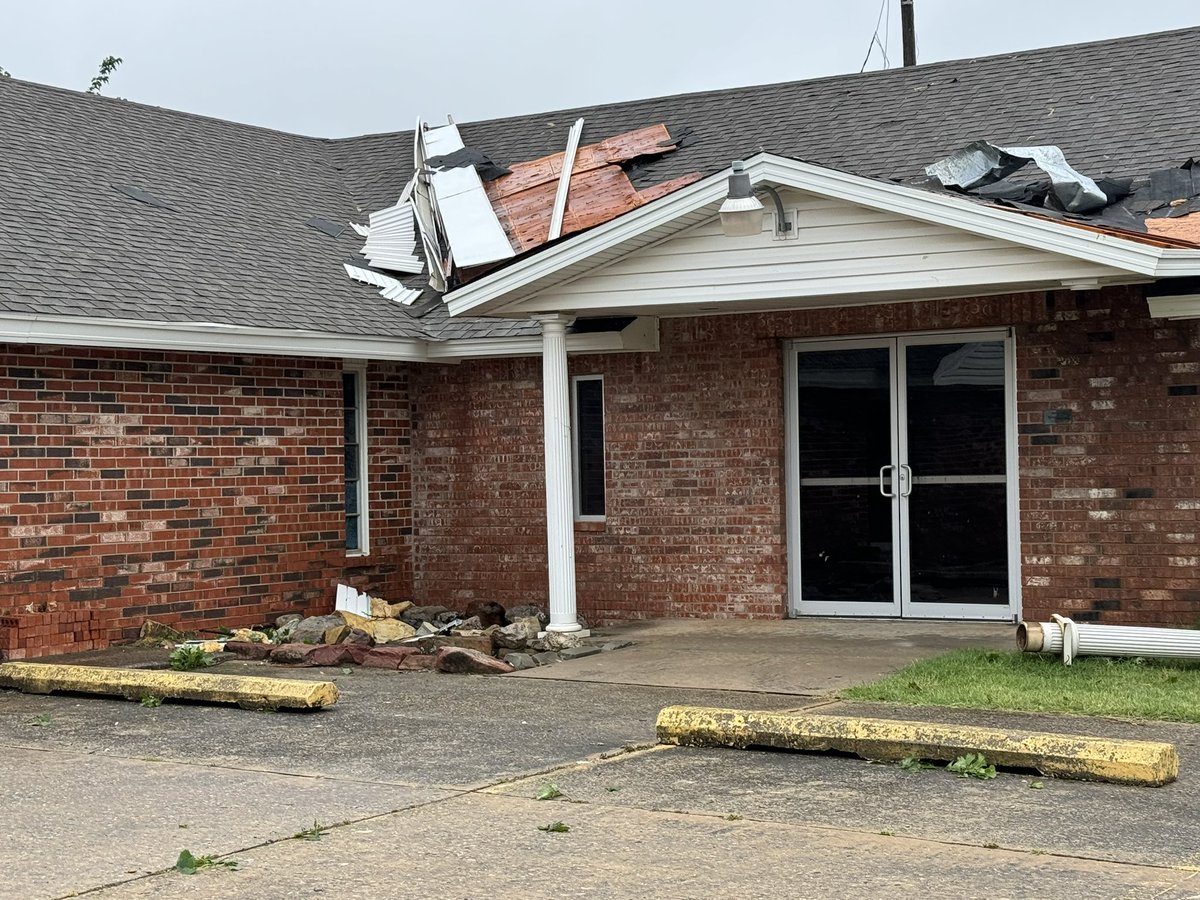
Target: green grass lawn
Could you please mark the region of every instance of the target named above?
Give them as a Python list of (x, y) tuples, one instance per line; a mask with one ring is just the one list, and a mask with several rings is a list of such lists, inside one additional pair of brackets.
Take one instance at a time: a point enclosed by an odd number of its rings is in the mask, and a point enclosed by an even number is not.
[(961, 650), (911, 664), (888, 677), (840, 692), (843, 699), (901, 703), (905, 704), (1049, 712), (1200, 723), (1200, 661), (1133, 659), (1098, 657), (1077, 658), (1069, 668), (1057, 657), (992, 650)]

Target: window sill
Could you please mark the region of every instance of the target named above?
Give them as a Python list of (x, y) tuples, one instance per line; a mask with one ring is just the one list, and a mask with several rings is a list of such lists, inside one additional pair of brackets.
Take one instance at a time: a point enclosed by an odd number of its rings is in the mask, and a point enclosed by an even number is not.
[(346, 558), (350, 559), (352, 558), (356, 559), (369, 557), (369, 551), (353, 550), (355, 551), (346, 551)]
[(584, 520), (576, 519), (574, 522), (574, 530), (578, 532), (605, 532), (607, 523), (605, 519), (588, 519)]

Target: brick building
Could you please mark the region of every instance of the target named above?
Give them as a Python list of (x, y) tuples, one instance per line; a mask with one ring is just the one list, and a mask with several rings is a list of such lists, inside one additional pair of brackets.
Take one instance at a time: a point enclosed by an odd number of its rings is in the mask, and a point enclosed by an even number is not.
[[(447, 273), (446, 290), (430, 289), (431, 272), (388, 273), (361, 256), (370, 213), (392, 207), (412, 176), (412, 132), (338, 140), (313, 139), (0, 78), (0, 596), (0, 651), (13, 658), (97, 647), (132, 636), (146, 617), (196, 628), (253, 624), (288, 610), (326, 610), (339, 581), (385, 596), (462, 606), (472, 598), (551, 603), (556, 628), (650, 617), (916, 616), (1007, 620), (1066, 612), (1081, 621), (1189, 625), (1200, 619), (1200, 498), (1193, 454), (1200, 452), (1200, 211), (1200, 174), (1182, 165), (1200, 150), (1200, 28), (1098, 43), (829, 79), (676, 97), (459, 126), (464, 142), (506, 165), (562, 151), (577, 117), (589, 143), (662, 122), (675, 149), (619, 166), (639, 195), (626, 211), (523, 248), (501, 263)], [(1095, 177), (1129, 176), (1132, 201), (1169, 182), (1167, 205), (1126, 203), (1089, 219), (999, 196), (941, 190), (919, 181), (925, 166), (976, 139), (1010, 146), (1059, 145), (1074, 168)], [(776, 191), (786, 233), (770, 198), (764, 226), (749, 237), (727, 237), (717, 219), (736, 157), (756, 188)], [(566, 217), (587, 218), (583, 194), (568, 171)]]

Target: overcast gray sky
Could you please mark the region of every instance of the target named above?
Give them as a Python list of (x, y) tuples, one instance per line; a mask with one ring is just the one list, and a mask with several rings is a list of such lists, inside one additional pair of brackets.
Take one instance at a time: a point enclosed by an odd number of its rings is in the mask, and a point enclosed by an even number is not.
[[(755, 3), (659, 0), (608, 0), (598, 3), (463, 0), (414, 4), (381, 0), (102, 0), (43, 0), (39, 3), (8, 0), (0, 27), (0, 65), (16, 77), (78, 89), (85, 89), (101, 58), (112, 53), (125, 59), (105, 93), (147, 103), (313, 135), (336, 136), (408, 129), (418, 115), (432, 121), (449, 113), (465, 121), (714, 88), (792, 80), (859, 71), (882, 8), (886, 11), (880, 26), (893, 65), (900, 64), (899, 0), (759, 0)], [(915, 0), (920, 61), (930, 62), (1200, 25), (1198, 0)], [(883, 67), (876, 47), (867, 68)]]

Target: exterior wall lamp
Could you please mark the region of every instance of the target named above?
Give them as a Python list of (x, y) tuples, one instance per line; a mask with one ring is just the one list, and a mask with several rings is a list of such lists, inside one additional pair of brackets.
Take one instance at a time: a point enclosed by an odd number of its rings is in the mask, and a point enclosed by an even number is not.
[(756, 187), (752, 185), (743, 160), (732, 161), (732, 172), (728, 180), (728, 193), (719, 210), (719, 214), (723, 233), (730, 237), (751, 236), (761, 233), (764, 216), (764, 206), (755, 196), (756, 192), (768, 194), (773, 200), (776, 210), (775, 238), (779, 239), (787, 236), (794, 226), (787, 219), (779, 193), (774, 188), (764, 185)]

